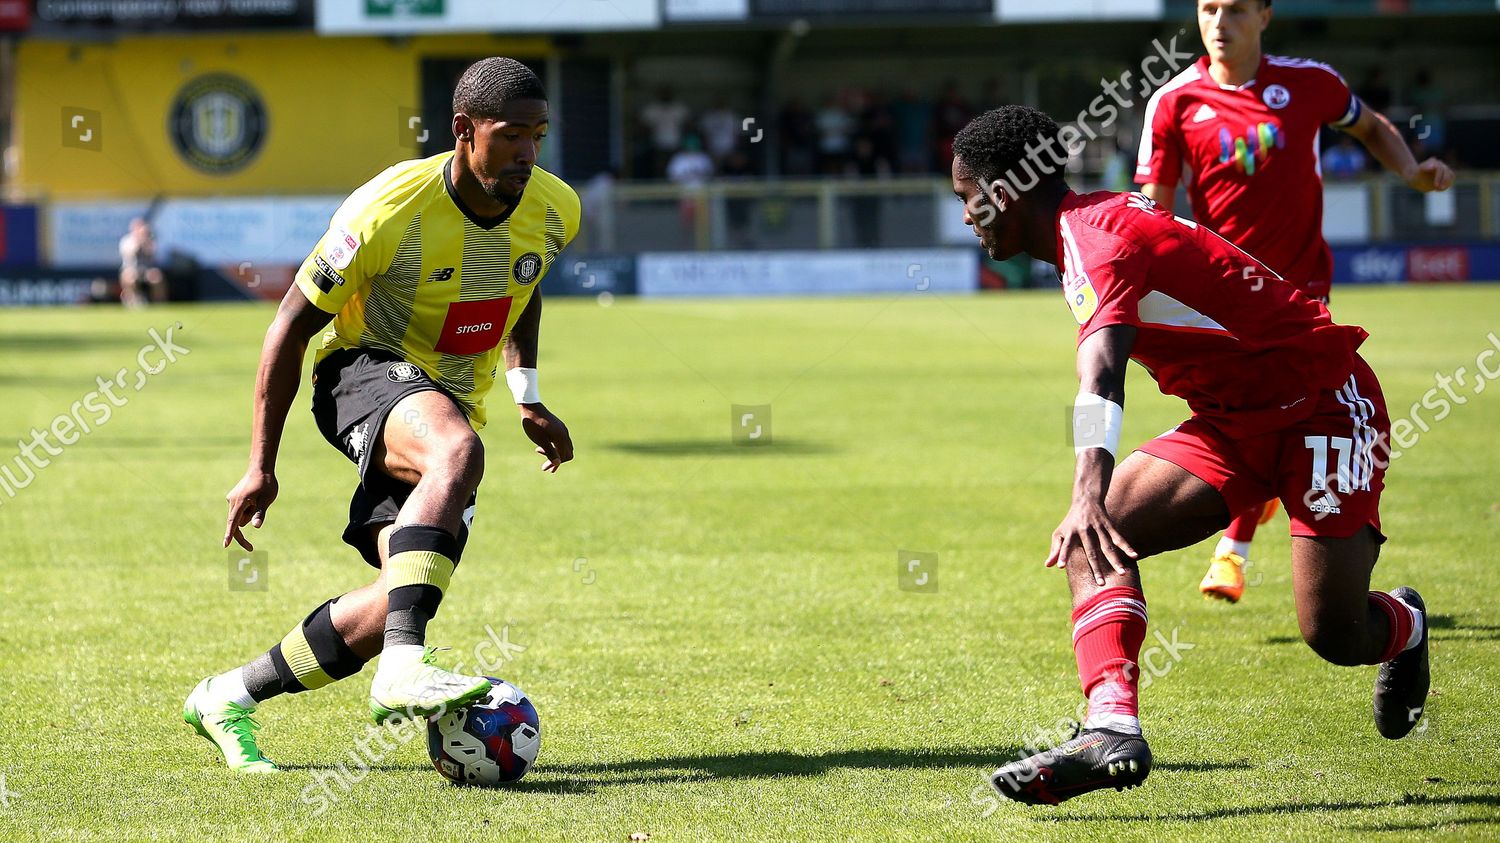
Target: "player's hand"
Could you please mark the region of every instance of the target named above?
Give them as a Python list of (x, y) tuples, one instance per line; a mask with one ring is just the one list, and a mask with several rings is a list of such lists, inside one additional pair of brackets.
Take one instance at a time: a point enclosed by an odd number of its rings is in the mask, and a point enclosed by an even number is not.
[(1421, 192), (1445, 191), (1453, 185), (1455, 177), (1453, 171), (1447, 164), (1435, 157), (1429, 157), (1423, 161), (1408, 175), (1406, 182), (1412, 188)]
[(263, 525), (267, 510), (278, 494), (279, 486), (273, 473), (250, 469), (226, 496), (229, 510), (222, 547), (228, 548), (232, 539), (248, 550), (253, 550), (253, 546), (245, 537), (240, 528), (248, 524), (258, 529)]
[(569, 433), (563, 422), (549, 411), (541, 403), (519, 405), (523, 429), (530, 440), (536, 444), (536, 453), (547, 458), (540, 470), (555, 473), (562, 464), (573, 459), (574, 453)]
[(1074, 547), (1082, 547), (1096, 583), (1101, 586), (1105, 584), (1105, 575), (1111, 571), (1123, 575), (1128, 574), (1130, 561), (1137, 557), (1137, 553), (1121, 535), (1101, 504), (1089, 500), (1075, 501), (1067, 515), (1052, 536), (1051, 549), (1046, 562), (1047, 567), (1065, 567)]

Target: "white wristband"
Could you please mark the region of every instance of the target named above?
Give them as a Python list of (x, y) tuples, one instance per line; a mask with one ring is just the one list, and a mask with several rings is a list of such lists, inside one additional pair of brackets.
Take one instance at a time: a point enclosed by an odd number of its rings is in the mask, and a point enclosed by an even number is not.
[(1095, 394), (1081, 391), (1076, 397), (1072, 412), (1072, 436), (1076, 455), (1090, 448), (1104, 448), (1114, 457), (1117, 453), (1123, 422), (1123, 406)]
[(506, 381), (517, 404), (534, 404), (541, 403), (538, 388), (538, 370), (534, 368), (522, 368), (518, 367), (506, 370)]

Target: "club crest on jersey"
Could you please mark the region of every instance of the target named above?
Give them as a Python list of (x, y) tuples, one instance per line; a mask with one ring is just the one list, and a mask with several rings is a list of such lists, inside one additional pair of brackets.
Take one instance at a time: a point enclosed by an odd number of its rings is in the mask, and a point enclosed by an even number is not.
[(521, 285), (528, 285), (536, 281), (540, 274), (542, 266), (542, 260), (539, 254), (532, 252), (527, 252), (516, 259), (513, 269), (513, 278)]
[(1290, 103), (1291, 95), (1289, 91), (1285, 86), (1278, 84), (1273, 84), (1265, 87), (1262, 97), (1266, 105), (1274, 109), (1283, 109)]
[(389, 380), (395, 383), (402, 383), (414, 381), (420, 378), (422, 373), (418, 366), (408, 362), (402, 361), (391, 364), (388, 369), (386, 375)]

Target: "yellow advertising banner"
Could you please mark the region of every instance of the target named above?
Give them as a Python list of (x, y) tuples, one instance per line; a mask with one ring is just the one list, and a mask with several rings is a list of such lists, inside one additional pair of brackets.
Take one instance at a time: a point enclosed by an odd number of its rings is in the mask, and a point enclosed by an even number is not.
[(85, 44), (30, 40), (20, 43), (16, 77), (11, 191), (23, 198), (48, 200), (241, 195), (345, 193), (391, 163), (418, 155), (423, 132), (449, 133), (449, 127), (423, 125), (421, 95), (422, 59), (508, 55), (529, 59), (548, 56), (552, 49), (547, 39), (444, 36), (413, 38), (319, 38), (311, 33), (216, 36), (131, 37)]

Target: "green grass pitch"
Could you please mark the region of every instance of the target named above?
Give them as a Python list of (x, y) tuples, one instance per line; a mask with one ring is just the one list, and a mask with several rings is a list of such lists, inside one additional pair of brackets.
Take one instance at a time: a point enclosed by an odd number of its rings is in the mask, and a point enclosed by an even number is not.
[[(1236, 607), (1205, 602), (1196, 591), (1208, 543), (1145, 563), (1152, 628), (1178, 648), (1158, 650), (1142, 710), (1159, 766), (1140, 791), (1098, 793), (1049, 810), (998, 803), (981, 778), (1079, 703), (1064, 580), (1040, 564), (1068, 498), (1072, 462), (1063, 410), (1074, 395), (1072, 319), (1053, 294), (754, 301), (549, 300), (543, 326), (543, 397), (572, 428), (578, 460), (547, 476), (497, 395), (475, 533), (430, 635), (465, 659), (494, 632), (512, 645), (497, 673), (525, 688), (542, 712), (540, 764), (518, 787), (486, 791), (449, 786), (430, 768), (422, 741), (371, 747), (368, 774), (349, 758), (370, 731), (363, 708), (371, 671), (324, 690), (262, 705), (263, 746), (288, 772), (258, 779), (229, 774), (177, 715), (195, 681), (260, 653), (323, 599), (365, 582), (369, 571), (338, 539), (355, 472), (314, 430), (305, 386), (291, 417), (279, 467), (281, 495), (254, 541), (266, 552), (265, 591), (231, 590), (222, 533), (225, 494), (245, 467), (253, 370), (270, 308), (250, 306), (0, 312), (0, 459), (95, 388), (95, 377), (134, 371), (149, 329), (181, 323), (173, 338), (191, 352), (121, 395), (109, 421), (63, 450), (16, 496), (1, 495), (0, 839), (472, 840), (787, 839), (1269, 840), (1500, 836), (1500, 643), (1497, 460), (1500, 384), (1474, 394), (1475, 360), (1500, 328), (1500, 285), (1339, 290), (1334, 314), (1373, 332), (1365, 348), (1398, 419), (1444, 375), (1466, 366), (1465, 404), (1452, 406), (1392, 467), (1382, 513), (1390, 537), (1374, 584), (1419, 586), (1434, 614), (1434, 695), (1425, 732), (1396, 744), (1377, 737), (1369, 711), (1374, 668), (1340, 669), (1321, 662), (1299, 641), (1290, 592), (1285, 514), (1262, 531), (1247, 597)], [(1134, 444), (1176, 424), (1185, 410), (1132, 371), (1124, 441)], [(731, 404), (771, 405), (770, 446), (731, 445)], [(934, 592), (901, 588), (900, 550), (937, 554)]]

